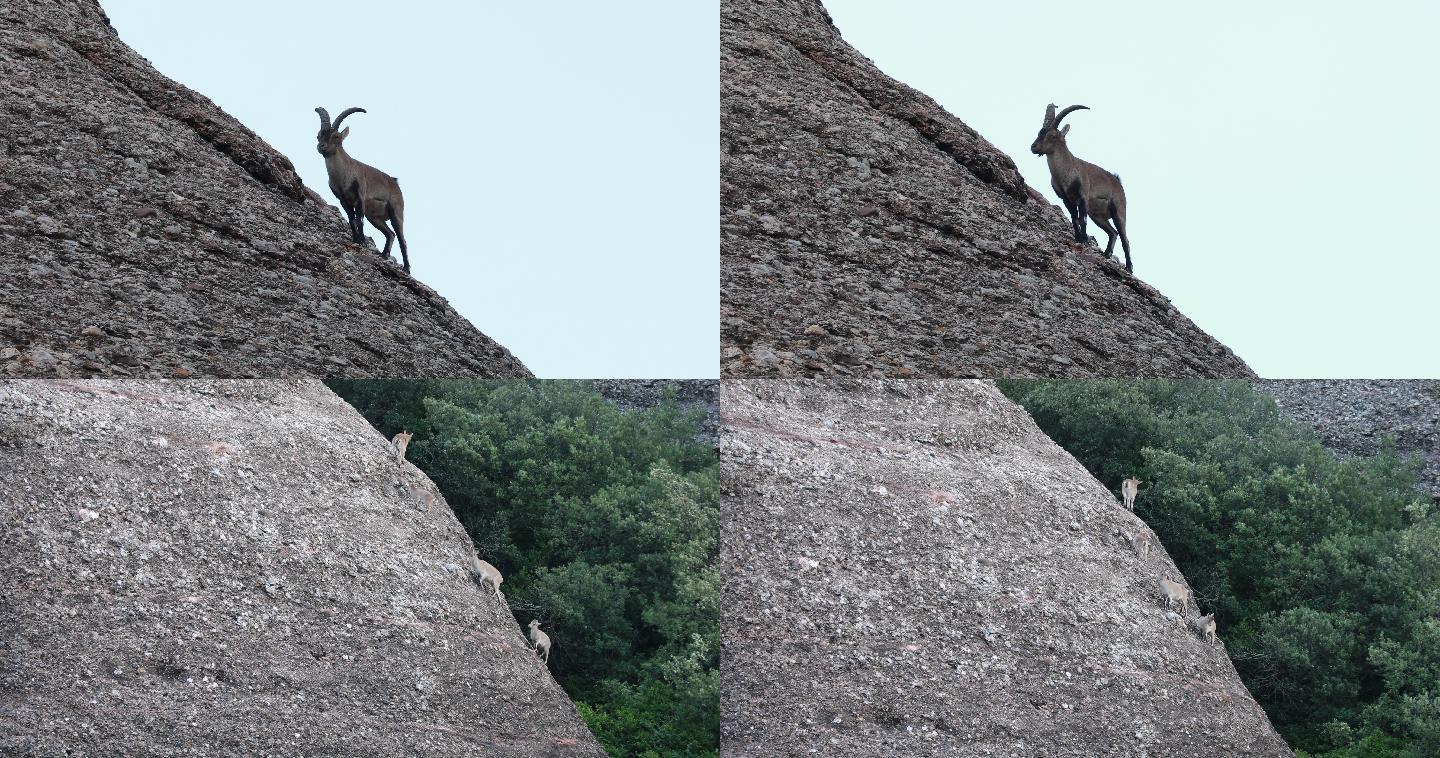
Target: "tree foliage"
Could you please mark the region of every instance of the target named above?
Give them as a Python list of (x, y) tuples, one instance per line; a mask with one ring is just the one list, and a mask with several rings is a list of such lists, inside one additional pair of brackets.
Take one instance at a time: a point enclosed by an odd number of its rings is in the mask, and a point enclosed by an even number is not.
[(1145, 481), (1135, 511), (1153, 528), (1191, 584), (1203, 609), (1216, 612), (1220, 632), (1243, 680), (1289, 743), (1302, 753), (1333, 756), (1440, 756), (1440, 515), (1417, 487), (1419, 462), (1398, 457), (1389, 446), (1374, 457), (1340, 460), (1320, 446), (1311, 431), (1282, 418), (1273, 401), (1244, 382), (1157, 381), (1003, 381), (1000, 388), (1028, 410), (1042, 429), (1113, 490), (1131, 474)]
[(654, 409), (621, 412), (585, 383), (558, 381), (452, 381), (336, 381), (330, 385), (387, 437), (404, 429), (415, 434), (406, 455), (438, 485), (484, 558), (503, 571), (506, 597), (519, 625), (537, 617), (555, 641), (550, 668), (607, 750), (614, 756), (712, 756), (718, 754), (719, 658), (718, 461), (713, 447), (697, 440), (703, 413), (679, 409), (672, 397)]

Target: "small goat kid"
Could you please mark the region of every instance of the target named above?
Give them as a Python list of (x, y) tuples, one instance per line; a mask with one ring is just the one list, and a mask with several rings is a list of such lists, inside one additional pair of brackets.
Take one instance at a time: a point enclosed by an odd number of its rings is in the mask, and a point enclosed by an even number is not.
[(1133, 532), (1124, 532), (1124, 536), (1140, 559), (1144, 560), (1148, 555), (1152, 541), (1151, 535), (1148, 531), (1138, 530)]
[(1122, 480), (1121, 491), (1124, 506), (1129, 510), (1133, 512), (1135, 499), (1138, 493), (1138, 487), (1143, 481), (1136, 478), (1133, 477)]
[(482, 590), (488, 585), (493, 591), (495, 596), (499, 596), (500, 592), (499, 588), (503, 581), (503, 574), (491, 564), (477, 557), (473, 559), (472, 573), (478, 578)]
[[(322, 124), (317, 136), (317, 150), (325, 159), (330, 189), (339, 201), (349, 221), (352, 240), (355, 244), (364, 244), (363, 220), (367, 219), (384, 234), (386, 240), (382, 255), (389, 259), (394, 240), (398, 237), (405, 272), (409, 272), (408, 250), (403, 231), (403, 197), (397, 179), (353, 158), (344, 150), (343, 143), (350, 129), (339, 130), (341, 122), (352, 113), (366, 113), (363, 108), (350, 108), (344, 111), (331, 123), (328, 112), (323, 107), (316, 107)], [(395, 227), (393, 232), (387, 222)]]
[(400, 459), (404, 460), (408, 446), (413, 434), (403, 430), (401, 433), (397, 433), (391, 440), (391, 444), (397, 452)]
[(548, 635), (539, 629), (539, 624), (538, 620), (533, 620), (529, 623), (530, 637), (537, 655), (543, 655), (543, 660), (548, 666), (548, 658), (551, 646), (551, 641)]
[(1179, 583), (1167, 578), (1161, 578), (1157, 584), (1168, 608), (1179, 603), (1182, 615), (1187, 612), (1190, 593), (1188, 589)]
[(1193, 622), (1193, 628), (1209, 643), (1213, 644), (1216, 640), (1216, 627), (1215, 616), (1213, 613), (1200, 617)]
[(1086, 216), (1104, 230), (1109, 237), (1105, 253), (1107, 259), (1112, 255), (1117, 235), (1122, 242), (1127, 271), (1134, 273), (1126, 230), (1126, 204), (1124, 191), (1119, 176), (1073, 155), (1064, 140), (1070, 126), (1060, 128), (1059, 122), (1072, 111), (1089, 108), (1082, 105), (1072, 105), (1056, 114), (1056, 104), (1049, 104), (1046, 110), (1044, 122), (1031, 148), (1033, 154), (1046, 156), (1052, 179), (1052, 188), (1062, 201), (1072, 220), (1072, 231), (1077, 242), (1085, 242), (1088, 238), (1086, 231)]

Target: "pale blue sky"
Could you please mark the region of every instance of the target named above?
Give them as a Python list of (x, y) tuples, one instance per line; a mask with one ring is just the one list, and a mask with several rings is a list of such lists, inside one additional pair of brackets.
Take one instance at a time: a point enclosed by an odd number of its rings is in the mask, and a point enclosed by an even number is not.
[(718, 4), (713, 0), (627, 0), (623, 2), (377, 2), (101, 0), (120, 36), (164, 73), (210, 98), (293, 160), (307, 184), (330, 200), (322, 157), (315, 151), (316, 107), (368, 109), (346, 120), (350, 154), (401, 178), (406, 200), (406, 229), (414, 275), (436, 289), (477, 327), (510, 349), (540, 377), (712, 378), (718, 376)]
[(1179, 309), (1267, 377), (1440, 377), (1440, 269), (1433, 178), (1440, 174), (1440, 160), (1431, 141), (1440, 112), (1435, 90), (1434, 30), (1440, 27), (1440, 4), (1412, 2), (1322, 3), (1277, 2), (963, 3), (935, 0), (828, 0), (827, 8), (847, 40), (888, 74), (931, 96), (1015, 159), (1030, 184), (1051, 196), (1045, 160), (1028, 153), (1048, 102), (1091, 106), (1066, 118), (1072, 151), (1124, 177), (1136, 274), (1172, 299)]

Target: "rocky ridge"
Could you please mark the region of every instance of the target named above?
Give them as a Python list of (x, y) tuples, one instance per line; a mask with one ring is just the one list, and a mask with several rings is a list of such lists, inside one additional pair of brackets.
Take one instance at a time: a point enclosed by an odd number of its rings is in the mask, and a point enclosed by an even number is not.
[(163, 76), (120, 40), (96, 0), (20, 0), (0, 4), (0, 270), (0, 376), (100, 377), (461, 376), (530, 376), (523, 364), (456, 313), (443, 297), (367, 247), (350, 245), (340, 212), (302, 184), (290, 161), (203, 96)]
[(1393, 438), (1398, 453), (1420, 456), (1425, 462), (1421, 474), (1423, 483), (1432, 497), (1440, 501), (1440, 380), (1263, 380), (1255, 383), (1256, 388), (1274, 398), (1285, 416), (1314, 429), (1322, 444), (1342, 457), (1370, 456), (1378, 453), (1385, 437)]
[(1063, 210), (1025, 184), (1010, 158), (926, 96), (886, 76), (844, 41), (819, 0), (721, 0), (721, 140), (722, 376), (1252, 377), (1246, 363), (1183, 316), (1164, 296), (1091, 248), (1071, 242)]
[(235, 755), (604, 756), (571, 702), (534, 655), (504, 601), (481, 591), (464, 568), (474, 554), (471, 542), (432, 482), (395, 452), (355, 411), (316, 380), (172, 382), (40, 380), (0, 382), (0, 755), (230, 756)]
[(1206, 643), (1178, 613), (1162, 607), (1158, 578), (1183, 579), (1162, 546), (1140, 559), (1120, 534), (1149, 529), (990, 383), (852, 380), (733, 380), (722, 385), (722, 639), (722, 753), (732, 756), (1044, 755), (1048, 756), (1291, 755), (1240, 681), (1221, 643)]

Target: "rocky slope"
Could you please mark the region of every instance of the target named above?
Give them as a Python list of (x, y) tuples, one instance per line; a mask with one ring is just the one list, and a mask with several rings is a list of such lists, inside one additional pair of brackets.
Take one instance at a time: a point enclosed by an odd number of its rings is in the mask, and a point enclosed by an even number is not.
[(1141, 561), (1117, 532), (1148, 529), (993, 386), (986, 383), (876, 380), (796, 381), (748, 380), (722, 385), (723, 620), (722, 741), (726, 755), (1037, 755), (1052, 756), (1287, 755), (1291, 754), (1239, 680), (1222, 643), (1206, 644), (1178, 615), (1163, 609), (1156, 585), (1160, 576), (1181, 577), (1162, 547)]
[(1180, 314), (1161, 294), (1088, 248), (1071, 243), (1062, 210), (1024, 184), (1011, 159), (928, 97), (886, 76), (843, 40), (818, 0), (721, 0), (721, 132), (722, 376), (1178, 376), (1251, 377), (1247, 364)]
[(602, 756), (575, 708), (534, 655), (503, 602), (483, 593), (461, 568), (473, 554), (467, 537), (432, 483), (414, 466), (398, 461), (390, 447), (357, 413), (317, 381), (110, 382), (52, 380), (0, 382), (0, 755), (77, 755), (218, 756), (245, 755)]
[(8, 0), (0, 6), (0, 271), (0, 376), (529, 376), (524, 365), (458, 315), (443, 298), (367, 248), (350, 245), (340, 212), (302, 184), (290, 161), (204, 97), (163, 76), (119, 40), (96, 0)]
[(1421, 479), (1433, 498), (1440, 500), (1440, 380), (1267, 380), (1255, 383), (1257, 388), (1275, 399), (1285, 415), (1312, 428), (1326, 447), (1344, 457), (1367, 456), (1377, 453), (1384, 438), (1393, 437), (1398, 453), (1419, 456), (1425, 461)]

